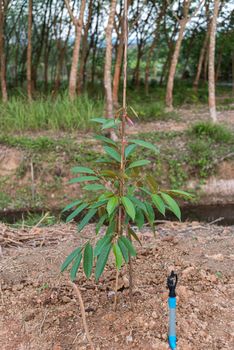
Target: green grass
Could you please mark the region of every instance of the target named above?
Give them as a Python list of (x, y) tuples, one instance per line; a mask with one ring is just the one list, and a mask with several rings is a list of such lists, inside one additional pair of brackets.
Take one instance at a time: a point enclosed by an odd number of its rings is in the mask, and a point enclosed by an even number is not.
[(18, 132), (28, 130), (34, 131), (41, 130), (65, 130), (69, 131), (76, 130), (86, 130), (90, 128), (90, 119), (97, 116), (102, 116), (103, 112), (103, 102), (100, 100), (92, 100), (86, 95), (81, 96), (73, 102), (70, 101), (67, 95), (61, 95), (53, 99), (51, 97), (45, 98), (41, 97), (29, 103), (25, 97), (12, 97), (9, 102), (1, 105), (0, 112), (0, 129), (6, 132), (12, 131), (16, 131)]
[(199, 122), (195, 124), (194, 124), (189, 131), (191, 135), (193, 135), (198, 138), (203, 138), (205, 137), (216, 142), (225, 143), (230, 143), (234, 142), (234, 133), (228, 129), (224, 126), (219, 124), (215, 124), (211, 122)]

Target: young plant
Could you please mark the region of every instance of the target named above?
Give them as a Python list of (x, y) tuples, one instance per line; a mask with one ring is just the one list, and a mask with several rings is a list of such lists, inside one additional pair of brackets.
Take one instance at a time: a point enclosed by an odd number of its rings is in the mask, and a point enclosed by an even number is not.
[[(102, 130), (114, 128), (119, 137), (119, 143), (105, 136), (98, 134), (95, 138), (103, 143), (104, 155), (96, 162), (105, 166), (100, 170), (77, 166), (71, 171), (78, 175), (69, 182), (83, 184), (83, 189), (88, 193), (84, 197), (66, 206), (65, 211), (73, 209), (72, 213), (67, 218), (67, 223), (82, 212), (83, 216), (78, 225), (78, 232), (82, 231), (92, 218), (98, 218), (95, 235), (83, 245), (76, 248), (66, 259), (61, 267), (61, 272), (71, 266), (70, 272), (71, 280), (75, 280), (77, 272), (82, 262), (85, 275), (89, 279), (94, 267), (96, 282), (100, 278), (107, 263), (109, 256), (113, 253), (117, 271), (130, 262), (131, 258), (136, 256), (136, 251), (133, 240), (140, 242), (137, 235), (132, 226), (137, 226), (140, 230), (146, 222), (154, 231), (155, 209), (165, 216), (167, 210), (173, 212), (177, 218), (181, 220), (181, 211), (173, 196), (191, 196), (186, 192), (175, 190), (161, 190), (153, 176), (145, 173), (141, 170), (151, 162), (145, 159), (132, 160), (132, 156), (139, 146), (150, 150), (155, 153), (159, 152), (157, 147), (151, 143), (133, 138), (126, 139), (125, 130), (125, 123), (132, 123), (126, 112), (112, 120), (101, 118), (95, 118), (94, 122), (101, 124)], [(105, 233), (101, 236), (100, 229), (105, 226)]]

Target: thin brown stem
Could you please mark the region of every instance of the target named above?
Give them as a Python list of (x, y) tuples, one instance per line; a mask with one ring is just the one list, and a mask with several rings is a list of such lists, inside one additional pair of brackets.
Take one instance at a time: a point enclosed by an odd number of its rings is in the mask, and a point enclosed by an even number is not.
[(74, 283), (70, 281), (68, 282), (73, 289), (78, 299), (80, 306), (82, 318), (83, 324), (87, 339), (89, 343), (92, 350), (95, 350), (91, 337), (89, 331), (87, 324), (85, 310), (83, 301), (81, 293), (77, 285)]
[(119, 271), (117, 267), (116, 272), (116, 276), (115, 285), (115, 289), (114, 304), (114, 310), (116, 313), (117, 307), (117, 299), (118, 285), (119, 275)]

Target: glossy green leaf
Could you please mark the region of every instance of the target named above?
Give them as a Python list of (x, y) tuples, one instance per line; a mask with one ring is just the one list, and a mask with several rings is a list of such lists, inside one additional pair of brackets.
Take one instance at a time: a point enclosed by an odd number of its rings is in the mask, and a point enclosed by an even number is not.
[(84, 227), (88, 224), (92, 217), (96, 214), (97, 210), (98, 209), (90, 209), (81, 221), (77, 227), (78, 228), (78, 232), (81, 232)]
[(108, 146), (105, 146), (103, 147), (106, 153), (112, 158), (116, 161), (119, 162), (121, 162), (121, 157), (119, 153), (114, 149)]
[(103, 123), (102, 130), (110, 128), (115, 128), (121, 123), (120, 120), (117, 119), (113, 119), (108, 121), (104, 124)]
[(78, 183), (86, 181), (94, 181), (99, 180), (99, 178), (95, 176), (82, 176), (80, 177), (71, 179), (69, 182), (71, 184)]
[(125, 245), (121, 240), (119, 237), (118, 241), (118, 245), (121, 251), (123, 257), (126, 263), (130, 262), (129, 261), (129, 256), (128, 249)]
[(98, 257), (95, 270), (95, 277), (97, 281), (98, 281), (101, 275), (102, 274), (107, 262), (112, 245), (110, 242), (109, 244), (105, 245), (98, 256)]
[(150, 161), (148, 160), (137, 160), (139, 161), (135, 161), (131, 163), (128, 167), (128, 169), (131, 169), (132, 168), (144, 166), (150, 164)]
[(122, 254), (119, 246), (117, 245), (119, 244), (114, 243), (112, 247), (113, 252), (115, 257), (116, 266), (118, 269), (119, 270), (121, 269), (122, 265)]
[(78, 205), (82, 203), (82, 200), (77, 200), (69, 204), (64, 208), (62, 212), (68, 211), (69, 210), (73, 208), (73, 207)]
[(83, 263), (83, 267), (86, 277), (89, 279), (91, 275), (93, 264), (93, 248), (89, 242), (88, 242), (85, 247), (84, 252)]
[(61, 266), (60, 271), (61, 269), (61, 273), (62, 272), (67, 269), (67, 268), (71, 263), (80, 253), (82, 249), (83, 248), (79, 247), (77, 248), (70, 254), (68, 256), (65, 260)]
[(142, 245), (140, 240), (139, 239), (139, 238), (134, 230), (130, 227), (128, 229), (128, 234), (134, 238), (140, 245)]
[(116, 224), (115, 220), (112, 220), (109, 224), (109, 225), (106, 231), (106, 235), (109, 235), (114, 233), (116, 228)]
[(133, 153), (137, 146), (135, 144), (131, 144), (127, 146), (125, 150), (125, 158), (127, 158)]
[(134, 204), (141, 209), (146, 213), (147, 213), (147, 210), (145, 205), (144, 202), (143, 202), (136, 197), (134, 196), (129, 196), (129, 197)]
[(107, 204), (107, 211), (109, 215), (110, 216), (118, 205), (118, 198), (114, 196), (110, 198)]
[(94, 208), (93, 209), (101, 208), (100, 207), (107, 203), (107, 199), (105, 200), (103, 200), (99, 201), (99, 200), (95, 202), (91, 205), (89, 207), (90, 209)]
[(105, 190), (105, 186), (101, 184), (89, 184), (85, 186), (84, 185), (84, 190), (91, 191), (96, 191)]
[(76, 277), (77, 272), (79, 268), (82, 258), (82, 252), (80, 252), (78, 256), (75, 259), (72, 267), (70, 273), (71, 280), (74, 281)]
[(94, 174), (96, 173), (91, 169), (86, 167), (82, 167), (80, 166), (78, 167), (73, 167), (71, 170), (73, 174), (79, 173)]
[(97, 224), (96, 225), (96, 234), (98, 234), (100, 230), (108, 216), (109, 215), (105, 214), (101, 216)]
[(122, 236), (118, 239), (124, 244), (128, 250), (128, 251), (131, 256), (136, 256), (136, 251), (132, 244), (132, 242), (127, 238), (128, 237)]
[(94, 251), (94, 255), (95, 257), (99, 256), (99, 255), (104, 247), (109, 244), (110, 244), (110, 243), (112, 239), (112, 235), (105, 235), (105, 236), (98, 240), (95, 247)]
[(129, 142), (131, 142), (140, 146), (144, 148), (150, 149), (151, 150), (157, 153), (159, 153), (159, 149), (154, 145), (151, 143), (141, 140), (133, 139), (134, 140), (129, 140)]
[(99, 140), (106, 143), (113, 145), (113, 146), (117, 147), (117, 146), (116, 142), (109, 138), (101, 135), (96, 135), (95, 134), (94, 139)]
[(141, 209), (137, 208), (136, 211), (135, 221), (138, 228), (141, 229), (143, 227), (144, 223), (144, 215)]
[(193, 196), (192, 194), (185, 191), (179, 190), (169, 190), (168, 192), (173, 194), (176, 195), (183, 197), (185, 197), (192, 198)]
[(162, 213), (165, 217), (165, 209), (166, 211), (165, 205), (162, 199), (159, 195), (155, 194), (152, 195), (152, 200), (154, 204), (160, 213)]
[(106, 123), (108, 120), (107, 118), (92, 118), (91, 121), (102, 124)]
[(166, 202), (169, 208), (175, 215), (180, 221), (181, 219), (181, 212), (179, 207), (177, 203), (172, 197), (165, 193), (161, 192), (160, 193), (160, 194), (165, 202)]
[(127, 213), (131, 218), (134, 222), (136, 211), (135, 213), (135, 208), (133, 203), (132, 202), (128, 197), (125, 196), (121, 198), (122, 203)]
[(145, 205), (147, 210), (148, 216), (148, 220), (151, 225), (153, 225), (153, 224), (155, 220), (155, 215), (154, 210), (151, 204), (147, 202), (145, 202)]
[(66, 222), (70, 222), (72, 220), (86, 208), (88, 207), (88, 204), (86, 203), (81, 204), (75, 211), (74, 211), (66, 218)]

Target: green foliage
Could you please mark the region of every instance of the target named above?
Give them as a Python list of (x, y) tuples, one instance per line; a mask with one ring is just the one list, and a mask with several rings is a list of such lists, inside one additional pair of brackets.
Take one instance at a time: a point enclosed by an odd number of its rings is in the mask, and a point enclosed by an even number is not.
[[(89, 191), (89, 195), (66, 206), (64, 211), (74, 209), (67, 218), (67, 222), (79, 215), (83, 215), (78, 224), (78, 231), (82, 230), (94, 216), (98, 216), (99, 220), (96, 224), (96, 235), (88, 240), (80, 247), (70, 254), (61, 267), (62, 272), (71, 265), (71, 278), (74, 279), (83, 259), (83, 267), (86, 278), (90, 277), (95, 264), (95, 279), (99, 279), (106, 265), (111, 251), (114, 257), (116, 267), (119, 271), (123, 264), (128, 262), (130, 256), (135, 257), (137, 252), (131, 240), (139, 242), (139, 238), (130, 225), (135, 224), (139, 229), (147, 222), (154, 231), (155, 214), (156, 210), (165, 215), (168, 209), (181, 221), (181, 214), (179, 206), (173, 197), (191, 197), (188, 193), (179, 190), (161, 191), (155, 178), (151, 175), (143, 175), (140, 171), (142, 166), (148, 165), (150, 161), (143, 159), (133, 161), (133, 155), (137, 148), (142, 148), (158, 156), (159, 152), (157, 146), (147, 141), (139, 139), (125, 139), (125, 135), (121, 140), (121, 131), (124, 124), (119, 128), (121, 121), (120, 119), (110, 121), (104, 118), (95, 118), (94, 121), (99, 124), (103, 130), (110, 126), (115, 127), (120, 136), (121, 142), (116, 142), (104, 136), (95, 136), (103, 145), (104, 155), (98, 160), (104, 166), (101, 170), (78, 166), (72, 169), (72, 173), (79, 177), (71, 179), (70, 183), (78, 183), (82, 186), (84, 191)], [(104, 226), (104, 236), (99, 236), (100, 229)], [(107, 167), (110, 162), (111, 166)]]
[(199, 122), (195, 124), (194, 124), (190, 130), (190, 133), (196, 137), (202, 138), (206, 137), (211, 140), (217, 142), (226, 143), (233, 142), (234, 140), (234, 133), (226, 128), (225, 126), (219, 124), (215, 124), (211, 122)]

